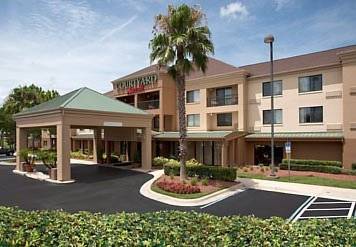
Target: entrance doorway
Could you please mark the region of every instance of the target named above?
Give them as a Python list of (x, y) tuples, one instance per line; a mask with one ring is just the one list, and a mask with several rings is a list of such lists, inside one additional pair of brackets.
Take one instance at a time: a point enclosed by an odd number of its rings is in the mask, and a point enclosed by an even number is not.
[[(259, 165), (261, 164), (266, 165), (270, 165), (271, 161), (271, 146), (269, 145), (262, 145), (256, 144), (254, 147), (254, 165)], [(275, 156), (275, 164), (279, 164), (282, 162), (284, 149), (283, 146), (276, 145), (274, 148)]]

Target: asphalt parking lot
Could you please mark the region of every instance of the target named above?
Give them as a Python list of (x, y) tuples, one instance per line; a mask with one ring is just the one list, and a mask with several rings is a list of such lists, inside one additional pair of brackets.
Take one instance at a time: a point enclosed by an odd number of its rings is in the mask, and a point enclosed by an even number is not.
[[(311, 199), (305, 196), (249, 189), (227, 198), (201, 207), (175, 207), (152, 200), (142, 196), (139, 192), (141, 185), (153, 177), (149, 174), (137, 172), (136, 171), (94, 166), (76, 165), (72, 165), (72, 177), (76, 179), (76, 183), (63, 185), (49, 183), (32, 179), (18, 175), (12, 173), (13, 166), (6, 166), (0, 165), (0, 206), (17, 206), (23, 209), (32, 210), (61, 209), (66, 211), (73, 212), (85, 210), (85, 211), (109, 213), (120, 212), (144, 212), (164, 210), (191, 210), (208, 213), (221, 216), (236, 215), (254, 215), (258, 217), (265, 218), (277, 216), (287, 219), (293, 215), (297, 215), (296, 211), (307, 206), (306, 201)], [(299, 218), (305, 216), (299, 215)]]

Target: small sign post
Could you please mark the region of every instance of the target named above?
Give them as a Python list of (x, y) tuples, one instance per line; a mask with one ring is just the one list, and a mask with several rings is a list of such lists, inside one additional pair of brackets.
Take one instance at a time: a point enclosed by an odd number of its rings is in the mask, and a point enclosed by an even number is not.
[(288, 167), (289, 181), (290, 183), (290, 164), (291, 148), (291, 142), (289, 141), (288, 140), (285, 144), (285, 151), (287, 156), (288, 162)]

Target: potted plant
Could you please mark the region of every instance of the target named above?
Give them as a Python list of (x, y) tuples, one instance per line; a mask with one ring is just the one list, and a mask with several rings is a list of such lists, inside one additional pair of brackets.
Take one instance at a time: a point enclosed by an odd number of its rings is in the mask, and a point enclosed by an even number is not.
[(47, 168), (50, 179), (55, 180), (57, 179), (57, 166), (56, 168), (57, 162), (57, 155), (55, 151), (45, 150), (43, 150), (38, 153), (38, 157)]
[(34, 170), (35, 159), (35, 155), (31, 153), (30, 152), (28, 149), (22, 149), (19, 154), (21, 158), (24, 162), (21, 163), (22, 168), (21, 166), (20, 170), (21, 169), (26, 172), (33, 172)]

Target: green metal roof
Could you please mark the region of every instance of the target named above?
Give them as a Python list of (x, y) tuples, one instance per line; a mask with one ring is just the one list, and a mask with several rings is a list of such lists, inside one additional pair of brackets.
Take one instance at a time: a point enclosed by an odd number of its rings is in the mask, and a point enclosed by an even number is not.
[(74, 109), (96, 111), (109, 112), (118, 113), (141, 114), (149, 114), (142, 110), (125, 103), (108, 97), (100, 93), (88, 88), (84, 87), (68, 93), (62, 96), (59, 96), (51, 100), (35, 106), (31, 108), (26, 109), (19, 113), (14, 115), (17, 116), (25, 115), (54, 110), (61, 109)]
[[(229, 135), (230, 134), (234, 132), (232, 131), (188, 131), (187, 134), (187, 138), (190, 139), (222, 139)], [(159, 139), (178, 139), (179, 137), (179, 132), (157, 132), (159, 133), (155, 135), (152, 137)]]
[[(278, 132), (274, 134), (275, 139), (276, 138), (285, 138), (283, 139), (292, 138), (302, 138), (306, 139), (311, 138), (329, 138), (342, 139), (343, 137), (343, 132)], [(271, 138), (271, 133), (266, 133), (260, 132), (262, 133), (254, 133), (250, 134), (245, 137), (247, 139), (256, 139)]]

